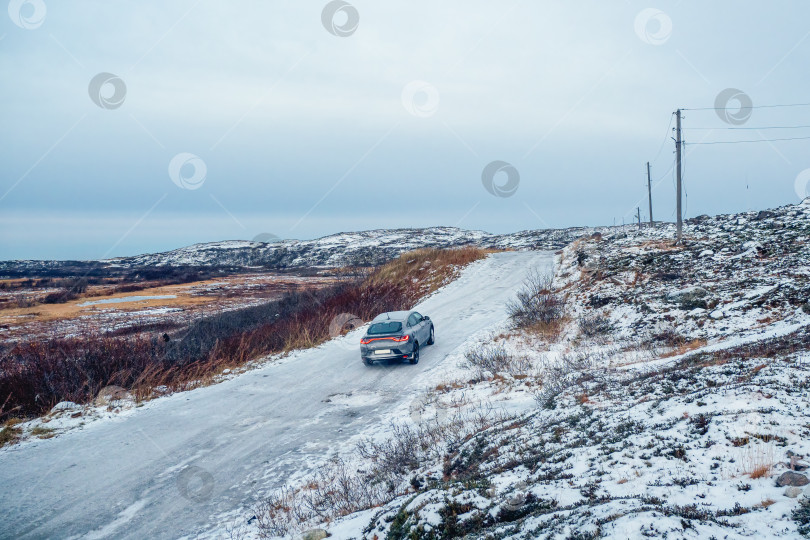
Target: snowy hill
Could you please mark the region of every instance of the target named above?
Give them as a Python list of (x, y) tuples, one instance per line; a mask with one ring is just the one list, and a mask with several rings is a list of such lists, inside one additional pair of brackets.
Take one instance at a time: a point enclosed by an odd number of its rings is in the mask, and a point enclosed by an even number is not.
[[(684, 245), (673, 246), (674, 226), (601, 228), (559, 233), (577, 238), (555, 252), (530, 250), (496, 253), (467, 267), (457, 279), (416, 306), (436, 323), (436, 345), (424, 348), (420, 364), (364, 367), (357, 356), (357, 342), (363, 328), (207, 387), (105, 412), (103, 417), (49, 439), (32, 439), (0, 451), (1, 503), (9, 514), (0, 531), (14, 537), (73, 536), (140, 538), (241, 538), (295, 537), (347, 539), (458, 538), (799, 538), (810, 532), (810, 368), (810, 205), (795, 205), (759, 212), (696, 218), (687, 222)], [(554, 275), (552, 293), (566, 305), (558, 324), (515, 329), (506, 307), (533, 268)], [(372, 231), (295, 244), (308, 260), (338, 265), (341, 248), (397, 249), (415, 233)], [(554, 244), (563, 239), (542, 231), (498, 238), (515, 248)], [(493, 242), (488, 234), (437, 230), (421, 233), (437, 242)], [(195, 247), (156, 256), (152, 263), (177, 264), (205, 250)], [(255, 246), (224, 244), (199, 260), (214, 260)], [(62, 496), (79, 485), (88, 487), (79, 506)], [(47, 419), (57, 424), (72, 411)]]
[(285, 240), (272, 243), (233, 241), (199, 244), (163, 253), (113, 259), (105, 262), (116, 265), (133, 266), (177, 266), (181, 265), (256, 266), (266, 266), (282, 268), (311, 267), (332, 267), (354, 265), (376, 265), (392, 259), (403, 252), (421, 248), (444, 248), (471, 245), (490, 248), (539, 249), (559, 249), (582, 234), (590, 233), (591, 229), (544, 230), (528, 231), (505, 235), (498, 235), (449, 227), (437, 227), (424, 229), (377, 230), (336, 234), (313, 240)]
[(552, 229), (525, 231), (510, 234), (498, 235), (449, 227), (436, 227), (421, 229), (386, 229), (336, 234), (313, 240), (280, 240), (276, 242), (227, 241), (198, 244), (161, 253), (149, 254), (98, 261), (0, 261), (0, 273), (14, 271), (18, 272), (53, 271), (68, 267), (86, 270), (91, 268), (130, 269), (144, 267), (208, 266), (213, 267), (290, 269), (312, 267), (370, 266), (387, 262), (404, 252), (419, 248), (445, 248), (472, 245), (488, 248), (507, 249), (559, 249), (580, 236), (591, 233), (596, 229), (588, 228)]

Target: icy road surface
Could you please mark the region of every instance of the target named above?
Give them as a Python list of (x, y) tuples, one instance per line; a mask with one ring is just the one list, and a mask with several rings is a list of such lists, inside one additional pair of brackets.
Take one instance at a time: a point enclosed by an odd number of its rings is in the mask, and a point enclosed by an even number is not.
[[(472, 334), (505, 321), (505, 308), (530, 269), (551, 270), (554, 261), (551, 252), (504, 252), (467, 266), (461, 277), (416, 307), (434, 320), (437, 344), (423, 348), (419, 365), (405, 364), (364, 366), (359, 357), (360, 328), (346, 336), (238, 376), (223, 383), (162, 398), (112, 420), (100, 420), (59, 436), (0, 450), (0, 538), (175, 538), (195, 535), (220, 524), (216, 517), (245, 505), (257, 491), (277, 487), (318, 462), (354, 434), (386, 420), (386, 412), (418, 395), (424, 386), (419, 382)], [(335, 405), (335, 396), (349, 394), (348, 407)]]

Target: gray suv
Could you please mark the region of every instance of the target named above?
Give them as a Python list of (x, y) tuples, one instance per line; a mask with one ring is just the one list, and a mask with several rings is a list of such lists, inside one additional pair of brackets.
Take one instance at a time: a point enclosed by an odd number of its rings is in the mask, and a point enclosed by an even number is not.
[(430, 318), (415, 311), (395, 311), (381, 314), (374, 318), (361, 340), (361, 356), (364, 363), (370, 366), (376, 361), (402, 359), (407, 359), (412, 364), (418, 364), (421, 345), (432, 345), (435, 341), (434, 327)]

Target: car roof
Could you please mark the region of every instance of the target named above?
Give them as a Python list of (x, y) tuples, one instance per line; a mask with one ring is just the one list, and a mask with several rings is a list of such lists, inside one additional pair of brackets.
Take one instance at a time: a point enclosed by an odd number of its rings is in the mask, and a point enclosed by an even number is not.
[(375, 317), (372, 322), (378, 322), (387, 320), (398, 321), (405, 321), (412, 312), (413, 311), (394, 311), (390, 312), (382, 313)]

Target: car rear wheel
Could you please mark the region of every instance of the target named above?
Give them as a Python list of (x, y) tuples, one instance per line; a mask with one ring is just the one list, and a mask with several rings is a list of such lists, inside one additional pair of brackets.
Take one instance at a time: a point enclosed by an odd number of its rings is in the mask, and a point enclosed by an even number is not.
[(435, 335), (434, 328), (435, 327), (431, 326), (429, 340), (427, 341), (427, 345), (433, 345), (435, 342)]
[(371, 366), (373, 365), (373, 361), (369, 358), (365, 357), (363, 359), (363, 363), (367, 366)]
[(420, 353), (419, 352), (419, 343), (415, 341), (412, 356), (408, 361), (412, 364), (418, 364), (419, 360)]

